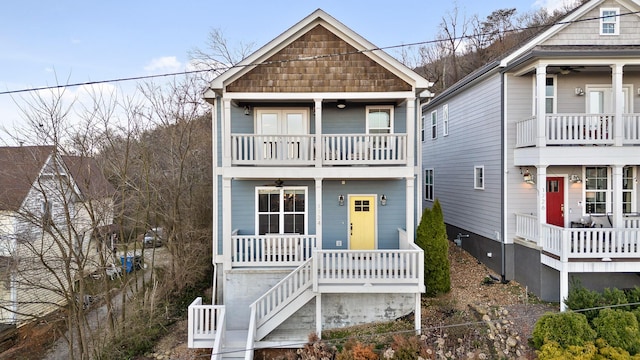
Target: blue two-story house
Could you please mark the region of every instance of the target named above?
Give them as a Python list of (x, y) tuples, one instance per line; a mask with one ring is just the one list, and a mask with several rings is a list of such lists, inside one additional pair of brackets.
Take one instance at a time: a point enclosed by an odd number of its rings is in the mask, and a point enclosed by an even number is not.
[(432, 84), (321, 10), (317, 10), (211, 82), (203, 97), (212, 105), (214, 177), (214, 210), (213, 237), (215, 270), (213, 304), (205, 305), (199, 297), (189, 308), (189, 346), (213, 348), (214, 355), (221, 353), (252, 358), (252, 349), (268, 346), (301, 346), (311, 332), (322, 334), (322, 330), (397, 318), (415, 312), (415, 328), (420, 329), (420, 294), (424, 291), (422, 250), (414, 244), (414, 232), (421, 212), (420, 143), (420, 102)]

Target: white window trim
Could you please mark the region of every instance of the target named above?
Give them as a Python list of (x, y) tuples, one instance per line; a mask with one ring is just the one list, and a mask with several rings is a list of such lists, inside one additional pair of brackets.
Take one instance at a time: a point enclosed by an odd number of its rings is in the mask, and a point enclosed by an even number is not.
[(425, 124), (426, 118), (423, 114), (421, 120), (421, 140), (423, 143), (426, 139), (425, 138)]
[(437, 110), (433, 110), (431, 113), (430, 118), (430, 135), (431, 139), (437, 139)]
[[(305, 233), (300, 235), (307, 235), (309, 230), (308, 227), (308, 212), (309, 206), (308, 187), (304, 186), (284, 186), (280, 187), (272, 186), (257, 186), (255, 189), (255, 205), (254, 212), (255, 220), (254, 227), (255, 225), (254, 232), (257, 235), (259, 232), (259, 194), (261, 190), (279, 190), (281, 199), (283, 194), (285, 190), (304, 190), (305, 198), (304, 225)], [(287, 234), (282, 232), (284, 228), (284, 201), (280, 201), (280, 207), (278, 211), (279, 217), (279, 226), (281, 234)]]
[[(478, 165), (480, 166), (474, 166), (473, 180), (474, 188), (474, 189), (483, 190), (485, 189), (485, 180), (486, 176), (483, 165)], [(481, 175), (480, 180), (480, 184), (478, 184), (478, 177), (480, 173)]]
[(387, 109), (389, 110), (390, 118), (390, 123), (389, 134), (393, 134), (394, 132), (394, 106), (390, 105), (385, 105), (375, 106), (371, 105), (373, 106), (366, 106), (366, 133), (368, 134), (370, 133), (369, 114), (370, 110), (375, 109)]
[(448, 136), (449, 132), (449, 113), (448, 104), (444, 104), (442, 108), (443, 114), (442, 113), (443, 119), (443, 136)]
[[(557, 86), (558, 82), (557, 79), (557, 75), (547, 75), (545, 79), (545, 83), (542, 85), (545, 89), (544, 94), (545, 92), (545, 100), (544, 102), (546, 106), (546, 98), (553, 98), (553, 113), (557, 113), (557, 93), (558, 91)], [(532, 109), (532, 116), (535, 116), (537, 113), (537, 108), (538, 104), (537, 99), (537, 90), (536, 88), (537, 84), (537, 80), (535, 76), (533, 76), (532, 81), (532, 100), (533, 104)], [(546, 96), (546, 78), (553, 78), (553, 86), (554, 96)], [(546, 107), (543, 110), (544, 110), (546, 114)]]
[[(631, 176), (628, 180), (632, 182), (632, 187), (629, 191), (629, 189), (624, 189), (624, 185), (622, 191), (624, 197), (624, 193), (630, 193), (631, 195), (631, 208), (630, 213), (636, 213), (637, 211), (637, 200), (636, 202), (637, 194), (636, 190), (637, 188), (637, 184), (635, 180), (637, 178), (636, 171), (636, 166), (629, 166), (631, 169)], [(624, 181), (624, 170), (623, 168), (623, 183)], [(624, 211), (624, 201), (623, 203), (623, 213)]]
[[(620, 8), (600, 8), (600, 35), (607, 36), (614, 36), (619, 35), (620, 13)], [(607, 33), (603, 32), (603, 28), (604, 24), (614, 24), (614, 33)], [(615, 12), (615, 16), (611, 17), (605, 17), (604, 12), (609, 12), (607, 11), (611, 11)], [(608, 20), (608, 18), (612, 18), (612, 20)]]
[[(434, 168), (426, 168), (425, 171), (424, 175), (425, 181), (425, 188), (424, 193), (425, 191), (425, 200), (430, 201), (434, 201), (434, 196), (435, 192), (434, 185)], [(430, 177), (426, 174), (429, 172), (431, 173), (430, 179), (431, 177), (431, 183), (427, 183), (428, 178)], [(429, 197), (429, 191), (427, 191), (427, 187), (431, 187), (431, 197)]]

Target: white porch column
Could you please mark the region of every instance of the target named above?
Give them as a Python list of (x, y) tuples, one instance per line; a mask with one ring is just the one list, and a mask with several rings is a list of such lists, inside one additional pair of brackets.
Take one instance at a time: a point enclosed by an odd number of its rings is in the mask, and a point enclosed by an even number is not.
[(316, 210), (315, 223), (316, 221), (315, 227), (317, 247), (321, 250), (323, 248), (322, 241), (322, 213), (323, 209), (322, 198), (323, 194), (322, 187), (322, 178), (315, 178), (315, 196)]
[(232, 267), (232, 241), (231, 237), (232, 229), (231, 206), (231, 183), (232, 179), (228, 177), (223, 177), (222, 184), (222, 210), (222, 228), (223, 248), (224, 270), (230, 270)]
[[(416, 166), (415, 161), (416, 153), (415, 155), (416, 150), (415, 146), (416, 142), (416, 128), (415, 123), (416, 119), (415, 108), (415, 98), (406, 98), (406, 115), (407, 149), (407, 166)], [(416, 165), (421, 166), (421, 163)]]
[(407, 240), (415, 244), (415, 224), (414, 215), (415, 201), (414, 192), (415, 184), (414, 186), (415, 178), (413, 177), (406, 177), (406, 209), (405, 213), (406, 219), (406, 230)]
[(536, 68), (536, 100), (536, 147), (546, 147), (546, 100), (545, 102), (546, 94), (546, 64), (538, 64)]
[(324, 154), (324, 147), (322, 143), (322, 99), (314, 99), (315, 109), (315, 167), (321, 167), (323, 162)]
[(416, 335), (420, 335), (421, 333), (421, 293), (416, 293), (415, 296), (415, 301), (414, 322), (414, 326), (416, 331)]
[(315, 297), (315, 301), (316, 309), (315, 307), (316, 327), (316, 333), (317, 335), (321, 340), (322, 336), (322, 312), (321, 301), (322, 295), (323, 294), (317, 293)]
[(538, 200), (537, 209), (539, 225), (539, 233), (541, 237), (543, 233), (542, 224), (547, 224), (546, 211), (546, 179), (547, 175), (546, 170), (547, 166), (536, 166), (536, 177), (537, 199)]
[(223, 99), (222, 120), (222, 135), (221, 140), (223, 145), (222, 150), (222, 161), (224, 167), (231, 167), (231, 127), (230, 123), (231, 115), (231, 100), (227, 99)]
[(613, 92), (614, 114), (613, 126), (614, 146), (622, 146), (623, 138), (623, 121), (624, 105), (623, 82), (623, 64), (615, 64), (611, 65), (612, 71), (612, 88)]
[(567, 308), (564, 302), (565, 299), (567, 299), (569, 292), (569, 280), (568, 271), (565, 270), (566, 263), (562, 263), (562, 270), (560, 270), (560, 311), (565, 311)]
[(613, 228), (624, 228), (624, 223), (622, 214), (623, 210), (622, 198), (623, 190), (623, 165), (614, 165), (612, 168), (612, 185), (613, 189), (612, 193), (612, 212), (613, 216), (612, 223)]

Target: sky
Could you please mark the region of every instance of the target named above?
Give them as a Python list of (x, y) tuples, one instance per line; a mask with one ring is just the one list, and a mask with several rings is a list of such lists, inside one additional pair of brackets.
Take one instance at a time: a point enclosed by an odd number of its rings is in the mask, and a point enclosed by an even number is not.
[[(5, 2), (0, 13), (0, 92), (47, 86), (126, 78), (184, 71), (189, 68), (189, 52), (196, 48), (205, 49), (208, 35), (212, 29), (219, 29), (231, 47), (240, 43), (253, 43), (256, 50), (314, 11), (320, 8), (377, 46), (382, 47), (428, 41), (434, 39), (439, 21), (457, 5), (459, 13), (469, 17), (476, 15), (483, 19), (494, 10), (515, 7), (520, 14), (543, 8), (552, 10), (571, 0), (460, 0), (454, 1), (402, 0), (386, 1), (324, 0), (270, 1), (172, 0), (110, 0), (106, 1), (84, 0), (22, 0)], [(16, 104), (24, 104), (23, 98), (29, 97), (29, 92), (11, 95), (0, 94), (0, 126), (9, 129), (25, 122)], [(113, 82), (103, 86), (125, 93), (135, 87), (135, 82)], [(65, 91), (71, 96), (80, 95), (84, 88), (69, 88)]]

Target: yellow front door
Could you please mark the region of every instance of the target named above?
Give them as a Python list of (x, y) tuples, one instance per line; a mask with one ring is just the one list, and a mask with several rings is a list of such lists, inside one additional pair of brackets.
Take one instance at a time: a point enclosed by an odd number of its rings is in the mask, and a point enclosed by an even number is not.
[(375, 237), (376, 233), (375, 224), (375, 196), (350, 196), (349, 200), (350, 206), (350, 214), (349, 239), (350, 249), (355, 250), (370, 250), (375, 249)]

